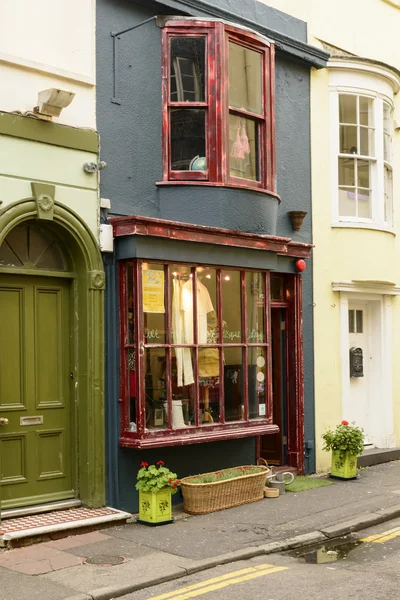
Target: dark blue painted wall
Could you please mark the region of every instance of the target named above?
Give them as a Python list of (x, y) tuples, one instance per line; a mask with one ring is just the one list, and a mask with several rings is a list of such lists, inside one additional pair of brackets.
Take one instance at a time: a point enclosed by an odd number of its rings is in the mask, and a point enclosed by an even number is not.
[[(256, 192), (194, 186), (189, 188), (160, 188), (154, 184), (161, 179), (161, 67), (160, 30), (153, 21), (121, 36), (118, 45), (117, 96), (121, 104), (112, 103), (113, 89), (112, 32), (123, 30), (158, 14), (185, 13), (194, 14), (194, 0), (167, 0), (163, 3), (116, 0), (97, 0), (97, 119), (101, 140), (101, 155), (108, 165), (101, 178), (101, 196), (111, 199), (111, 214), (116, 215), (134, 214), (262, 233), (269, 233), (291, 237), (297, 241), (311, 242), (310, 119), (310, 66), (278, 50), (276, 58), (276, 133), (277, 191), (281, 198), (280, 205), (273, 198)], [(141, 452), (118, 448), (118, 344), (114, 258), (106, 257), (107, 283), (106, 308), (107, 330), (107, 423), (108, 501), (129, 510), (135, 510), (134, 480), (139, 462), (162, 458), (172, 468), (178, 470), (180, 475), (255, 461), (255, 439), (246, 439), (191, 446)], [(252, 0), (218, 0), (211, 5), (254, 20), (253, 28), (268, 27), (303, 41), (307, 38), (305, 24)], [(314, 440), (313, 348), (312, 293), (312, 260), (303, 276), (304, 373), (305, 377), (305, 440)], [(287, 213), (292, 210), (304, 210), (308, 212), (300, 233), (294, 233)], [(311, 448), (305, 466), (310, 473), (315, 469), (314, 452)], [(278, 262), (284, 271), (290, 272), (292, 267), (285, 263), (289, 259), (279, 258)], [(205, 2), (200, 2), (199, 16), (205, 16)]]

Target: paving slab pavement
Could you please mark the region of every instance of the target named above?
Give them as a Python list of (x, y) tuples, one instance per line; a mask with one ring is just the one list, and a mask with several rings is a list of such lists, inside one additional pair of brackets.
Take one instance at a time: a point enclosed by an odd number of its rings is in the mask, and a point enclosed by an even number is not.
[[(0, 600), (15, 600), (26, 597), (28, 589), (30, 599), (107, 600), (121, 596), (129, 592), (222, 564), (311, 543), (390, 519), (400, 514), (400, 460), (361, 470), (358, 480), (351, 481), (335, 481), (334, 485), (298, 493), (287, 493), (276, 499), (270, 499), (192, 518), (176, 508), (176, 522), (162, 527), (148, 527), (134, 522), (105, 529), (101, 531), (73, 536), (24, 548), (0, 551)], [(108, 565), (117, 557), (124, 557), (122, 564), (106, 566), (85, 563), (86, 559), (93, 558)]]

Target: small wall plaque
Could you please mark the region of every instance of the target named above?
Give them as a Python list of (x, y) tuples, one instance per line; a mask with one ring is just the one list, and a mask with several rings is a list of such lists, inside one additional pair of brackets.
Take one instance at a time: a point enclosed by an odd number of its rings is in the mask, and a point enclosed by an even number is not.
[(20, 426), (38, 425), (43, 424), (44, 420), (43, 421), (43, 416), (28, 416), (24, 417), (20, 417)]

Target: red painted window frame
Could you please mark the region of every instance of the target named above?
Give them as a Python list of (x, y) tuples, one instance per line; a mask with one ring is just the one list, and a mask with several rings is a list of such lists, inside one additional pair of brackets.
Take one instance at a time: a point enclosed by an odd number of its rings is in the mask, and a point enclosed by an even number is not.
[[(163, 180), (160, 184), (182, 184), (215, 185), (258, 190), (275, 195), (275, 173), (276, 169), (275, 150), (275, 135), (274, 44), (252, 32), (220, 22), (200, 21), (189, 19), (176, 19), (167, 21), (161, 32), (162, 44), (162, 110)], [(259, 132), (258, 149), (260, 164), (260, 180), (256, 181), (231, 176), (229, 170), (229, 117), (230, 113), (228, 95), (228, 46), (230, 40), (262, 53), (264, 65), (263, 74), (263, 116), (246, 113), (259, 122)], [(206, 35), (208, 40), (206, 62), (206, 94), (208, 98), (207, 103), (170, 102), (170, 38), (176, 36)], [(170, 166), (170, 107), (197, 106), (207, 106), (206, 141), (207, 171), (171, 171)]]
[[(142, 262), (160, 264), (159, 260), (128, 260), (119, 261), (120, 328), (120, 445), (126, 447), (145, 448), (198, 443), (235, 438), (254, 436), (278, 432), (278, 427), (273, 424), (272, 409), (271, 347), (270, 342), (270, 272), (265, 270), (211, 265), (211, 268), (241, 272), (242, 332), (246, 336), (246, 297), (245, 272), (261, 272), (265, 273), (264, 282), (265, 308), (264, 319), (265, 343), (250, 343), (243, 337), (240, 343), (226, 343), (220, 338), (219, 343), (211, 347), (243, 347), (243, 372), (247, 373), (247, 356), (249, 348), (264, 346), (266, 351), (267, 373), (266, 400), (266, 416), (250, 419), (248, 413), (248, 376), (245, 377), (244, 388), (244, 420), (224, 423), (224, 410), (223, 377), (221, 376), (220, 410), (220, 422), (204, 425), (199, 422), (199, 392), (195, 369), (196, 425), (184, 430), (173, 430), (171, 420), (172, 411), (171, 376), (171, 361), (167, 359), (168, 369), (168, 385), (169, 419), (167, 428), (162, 430), (145, 430), (145, 424), (144, 361), (144, 348), (164, 347), (169, 357), (173, 347), (167, 334), (166, 344), (142, 344), (144, 328), (142, 304), (142, 295), (135, 290), (142, 290), (141, 273)], [(136, 432), (129, 431), (129, 405), (130, 399), (129, 388), (128, 355), (129, 349), (134, 349), (136, 356)], [(134, 317), (136, 326), (134, 330), (134, 343), (129, 343), (128, 333), (127, 286), (127, 268), (132, 268), (133, 278)], [(217, 286), (219, 331), (222, 331), (222, 309), (220, 277)], [(189, 263), (193, 268), (193, 285), (196, 284), (196, 267), (205, 265)], [(169, 304), (166, 300), (166, 328), (170, 325)], [(169, 278), (165, 276), (165, 298), (169, 296)], [(178, 264), (174, 261), (161, 261), (165, 266), (165, 274), (169, 264)], [(194, 348), (194, 355), (197, 356), (198, 344), (189, 345)], [(196, 321), (196, 307), (194, 307), (194, 321)], [(223, 366), (220, 361), (221, 375)]]

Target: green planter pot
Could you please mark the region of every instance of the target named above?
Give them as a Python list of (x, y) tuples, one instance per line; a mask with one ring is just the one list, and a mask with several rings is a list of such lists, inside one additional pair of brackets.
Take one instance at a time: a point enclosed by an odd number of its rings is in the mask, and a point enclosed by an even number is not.
[(353, 479), (357, 477), (357, 455), (353, 455), (349, 453), (347, 453), (340, 455), (339, 451), (332, 451), (331, 476), (336, 478), (345, 479)]
[(170, 523), (173, 521), (172, 516), (172, 496), (170, 487), (154, 492), (147, 492), (139, 491), (139, 517), (137, 518), (137, 522), (152, 525), (158, 525)]

